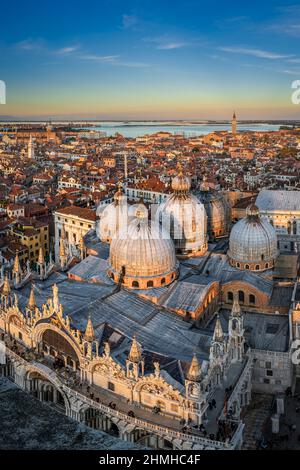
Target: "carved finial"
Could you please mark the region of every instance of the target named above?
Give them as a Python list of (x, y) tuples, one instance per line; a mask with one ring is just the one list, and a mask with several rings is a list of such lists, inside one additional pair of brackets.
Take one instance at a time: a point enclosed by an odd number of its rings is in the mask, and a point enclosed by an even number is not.
[(222, 341), (223, 339), (223, 332), (219, 316), (218, 314), (217, 318), (214, 331), (213, 338), (214, 341)]
[(178, 176), (182, 176), (183, 174), (182, 162), (181, 164), (180, 160), (177, 164), (177, 172)]
[(131, 362), (139, 363), (142, 359), (142, 353), (141, 348), (136, 339), (136, 337), (134, 334), (130, 351), (128, 358)]
[(157, 361), (156, 361), (153, 363), (154, 367), (154, 373), (156, 377), (159, 377), (160, 375), (160, 363)]
[(21, 272), (21, 268), (20, 265), (19, 256), (18, 252), (16, 252), (16, 255), (14, 260), (13, 273), (18, 274), (22, 273)]
[(9, 276), (5, 275), (4, 283), (3, 286), (2, 293), (4, 296), (8, 296), (9, 295), (11, 291), (9, 282), (8, 277)]
[(188, 379), (192, 381), (198, 382), (200, 380), (201, 376), (201, 368), (198, 360), (196, 356), (196, 354), (194, 354), (191, 362), (187, 376)]
[(45, 261), (44, 256), (43, 248), (41, 246), (39, 249), (38, 263), (39, 265), (43, 265)]
[(234, 300), (232, 308), (232, 313), (231, 311), (232, 316), (240, 316), (241, 314), (241, 308), (238, 300), (238, 296), (236, 294), (234, 297)]
[(85, 341), (89, 342), (93, 342), (95, 339), (95, 334), (91, 318), (90, 313), (88, 319), (88, 320), (85, 332), (84, 339)]
[(58, 292), (58, 288), (56, 284), (55, 283), (52, 287), (53, 295), (53, 307), (56, 312), (58, 312), (59, 308), (59, 303)]
[(30, 310), (34, 310), (36, 306), (36, 304), (34, 292), (34, 286), (32, 285), (30, 293), (30, 295), (28, 303), (28, 307)]

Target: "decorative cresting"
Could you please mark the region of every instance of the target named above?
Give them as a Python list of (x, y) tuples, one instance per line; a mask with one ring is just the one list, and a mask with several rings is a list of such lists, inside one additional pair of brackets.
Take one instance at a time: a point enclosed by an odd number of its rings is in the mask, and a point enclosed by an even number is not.
[(128, 212), (127, 197), (122, 193), (121, 185), (118, 190), (114, 196), (114, 201), (106, 207), (103, 211), (99, 213), (100, 217), (97, 236), (104, 242), (111, 243), (112, 239), (115, 238), (120, 229), (127, 225), (128, 221)]
[(254, 204), (248, 207), (246, 217), (236, 223), (233, 227), (230, 234), (228, 255), (231, 265), (243, 270), (262, 271), (273, 267), (278, 254), (277, 245), (277, 236), (274, 227), (270, 224), (266, 218), (261, 218), (259, 214), (259, 209)]
[(116, 282), (120, 282), (126, 287), (134, 289), (147, 289), (155, 287), (159, 287), (170, 284), (177, 276), (178, 270), (178, 263), (176, 259), (174, 245), (168, 234), (163, 229), (162, 231), (156, 222), (150, 223), (148, 220), (148, 209), (141, 203), (137, 205), (135, 213), (135, 218), (117, 234), (116, 238), (112, 240), (110, 251), (110, 267), (108, 271), (109, 276)]
[(204, 206), (195, 196), (190, 193), (190, 179), (183, 174), (181, 165), (178, 165), (178, 174), (172, 181), (172, 188), (173, 192), (158, 208), (156, 215), (156, 219), (170, 235), (174, 242), (177, 256), (181, 258), (203, 255), (207, 250), (207, 218)]

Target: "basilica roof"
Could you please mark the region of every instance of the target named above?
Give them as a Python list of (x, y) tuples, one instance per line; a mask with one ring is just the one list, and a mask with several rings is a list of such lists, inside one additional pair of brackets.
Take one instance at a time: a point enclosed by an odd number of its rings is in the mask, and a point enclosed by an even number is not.
[(262, 190), (258, 195), (256, 200), (256, 204), (261, 211), (272, 211), (276, 212), (283, 211), (289, 211), (287, 212), (295, 211), (300, 212), (300, 191), (273, 190)]

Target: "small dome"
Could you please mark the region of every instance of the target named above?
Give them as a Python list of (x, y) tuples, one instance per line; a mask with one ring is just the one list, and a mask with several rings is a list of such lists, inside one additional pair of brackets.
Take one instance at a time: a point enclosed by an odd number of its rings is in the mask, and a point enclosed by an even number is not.
[(97, 234), (101, 241), (110, 243), (111, 241), (122, 227), (127, 225), (128, 221), (128, 211), (127, 198), (122, 192), (120, 188), (115, 194), (114, 197), (114, 201), (107, 206), (100, 213), (100, 219), (97, 228)]
[(243, 219), (237, 222), (233, 227), (230, 234), (228, 255), (230, 260), (231, 265), (241, 269), (247, 269), (257, 271), (262, 271), (273, 267), (278, 254), (277, 245), (277, 236), (274, 227), (269, 223), (267, 219), (260, 217), (258, 208), (252, 204), (247, 210), (247, 216)]
[(173, 242), (167, 233), (159, 227), (157, 223), (148, 221), (148, 212), (145, 206), (139, 204), (136, 210), (136, 217), (128, 225), (118, 232), (117, 237), (112, 240), (110, 251), (110, 267), (107, 273), (117, 282), (121, 282), (126, 287), (138, 289), (146, 289), (154, 287), (160, 287), (169, 284), (176, 278), (178, 269), (174, 246)]

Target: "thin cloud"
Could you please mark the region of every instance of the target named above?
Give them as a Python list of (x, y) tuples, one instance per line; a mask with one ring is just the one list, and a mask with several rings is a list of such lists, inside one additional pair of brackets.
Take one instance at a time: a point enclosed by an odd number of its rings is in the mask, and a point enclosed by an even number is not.
[(187, 46), (187, 43), (183, 42), (171, 42), (169, 43), (157, 45), (157, 49), (162, 50), (169, 50), (178, 49)]
[(79, 50), (79, 46), (77, 45), (75, 46), (70, 46), (61, 48), (55, 51), (56, 54), (58, 55), (62, 55), (62, 56), (71, 54)]
[(264, 50), (258, 49), (247, 48), (239, 47), (219, 47), (219, 50), (226, 52), (244, 55), (253, 56), (259, 58), (263, 58), (273, 60), (284, 59), (289, 58), (294, 56), (290, 55), (280, 54)]
[(161, 50), (170, 50), (179, 49), (188, 46), (189, 44), (188, 42), (168, 37), (170, 36), (164, 35), (166, 36), (152, 37), (144, 38), (143, 41), (155, 44), (156, 45), (156, 49)]
[(15, 44), (15, 46), (18, 50), (27, 51), (37, 51), (41, 50), (44, 46), (44, 45), (43, 41), (39, 39), (40, 40), (25, 39), (27, 40), (23, 40)]
[(88, 60), (98, 62), (107, 62), (112, 63), (116, 61), (120, 56), (118, 55), (110, 55), (104, 56), (89, 54), (84, 54), (86, 55), (82, 55), (78, 58), (85, 60)]
[(127, 61), (122, 59), (120, 55), (110, 55), (104, 56), (88, 54), (85, 54), (78, 57), (83, 60), (87, 60), (101, 63), (105, 63), (116, 66), (126, 67), (141, 68), (148, 67), (151, 65), (150, 64), (142, 62), (134, 61)]

